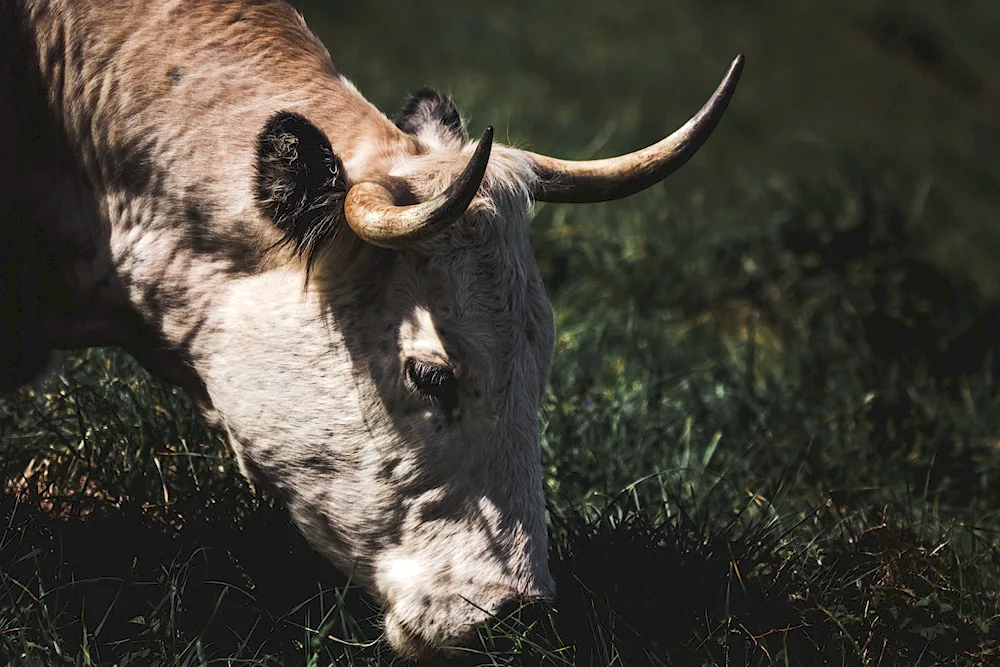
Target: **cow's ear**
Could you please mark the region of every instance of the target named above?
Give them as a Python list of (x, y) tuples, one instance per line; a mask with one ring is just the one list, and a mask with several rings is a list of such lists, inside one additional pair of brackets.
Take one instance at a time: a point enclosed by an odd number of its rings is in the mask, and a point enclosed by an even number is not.
[(283, 243), (291, 245), (298, 253), (307, 256), (310, 263), (318, 251), (339, 227), (343, 218), (343, 205), (347, 190), (341, 162), (324, 133), (302, 115), (284, 111), (271, 116), (257, 137), (257, 200), (260, 208), (284, 234)]
[(457, 109), (451, 99), (432, 89), (424, 88), (411, 95), (394, 118), (395, 124), (403, 131), (413, 135), (420, 135), (428, 129), (444, 139), (449, 138), (467, 142), (469, 138)]

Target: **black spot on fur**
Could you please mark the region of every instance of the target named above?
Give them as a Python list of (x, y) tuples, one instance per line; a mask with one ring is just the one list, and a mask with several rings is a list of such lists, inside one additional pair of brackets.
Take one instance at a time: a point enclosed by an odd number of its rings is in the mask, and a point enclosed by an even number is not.
[(200, 229), (206, 224), (207, 219), (200, 205), (189, 203), (185, 206), (185, 214), (194, 229)]
[(397, 467), (402, 463), (402, 459), (399, 457), (393, 457), (383, 462), (377, 475), (378, 479), (382, 481), (389, 481), (393, 479)]
[(429, 523), (437, 521), (451, 521), (460, 519), (465, 509), (464, 504), (453, 496), (445, 496), (444, 498), (424, 503), (420, 505), (418, 515), (420, 523)]
[(170, 312), (177, 312), (189, 308), (189, 302), (186, 292), (174, 286), (158, 282), (152, 281), (142, 285), (142, 303), (148, 315), (150, 323), (155, 331), (162, 331), (163, 324), (166, 314)]
[(183, 77), (183, 71), (177, 66), (173, 66), (168, 69), (167, 74), (168, 77), (172, 83), (172, 84), (177, 85), (182, 81)]
[(468, 141), (469, 137), (464, 127), (457, 109), (451, 99), (430, 88), (424, 88), (411, 95), (399, 112), (394, 117), (395, 124), (403, 131), (415, 135), (428, 123), (436, 124), (445, 132), (463, 141)]
[(260, 255), (251, 236), (238, 228), (222, 228), (212, 222), (219, 214), (209, 192), (199, 186), (188, 186), (176, 202), (188, 223), (179, 248), (189, 250), (197, 255), (209, 256), (222, 261), (223, 271), (227, 273), (242, 273), (255, 271), (259, 265)]
[(257, 160), (257, 194), (259, 207), (285, 235), (280, 244), (292, 245), (296, 253), (307, 257), (307, 274), (318, 252), (341, 226), (344, 200), (347, 192), (341, 161), (333, 151), (329, 140), (319, 129), (301, 115), (289, 112), (279, 112), (267, 122), (258, 137)]
[(185, 249), (201, 256), (209, 256), (221, 261), (219, 265), (224, 273), (230, 274), (251, 273), (258, 269), (260, 256), (250, 241), (233, 234), (221, 236), (206, 223), (203, 212), (192, 206), (187, 207), (187, 217), (191, 224), (186, 230), (179, 249)]
[(154, 167), (153, 150), (149, 141), (136, 139), (109, 143), (104, 146), (108, 159), (102, 163), (106, 166), (101, 175), (106, 183), (118, 186), (130, 195), (139, 195), (148, 196), (162, 194), (164, 175)]

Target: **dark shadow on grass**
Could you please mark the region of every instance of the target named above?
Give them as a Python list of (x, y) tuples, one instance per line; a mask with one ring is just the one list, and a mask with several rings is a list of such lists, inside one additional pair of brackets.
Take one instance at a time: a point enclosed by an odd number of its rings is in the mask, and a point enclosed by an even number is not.
[(245, 520), (233, 521), (242, 510), (221, 502), (210, 509), (179, 505), (166, 512), (147, 512), (131, 501), (116, 507), (87, 499), (85, 516), (73, 516), (77, 507), (63, 502), (55, 516), (36, 505), (0, 495), (0, 516), (7, 527), (0, 548), (0, 562), (4, 563), (0, 608), (20, 630), (7, 635), (8, 649), (20, 639), (38, 645), (28, 653), (41, 653), (58, 664), (54, 646), (80, 647), (85, 635), (89, 637), (89, 655), (103, 663), (135, 659), (141, 653), (159, 658), (147, 664), (162, 664), (194, 657), (272, 657), (277, 665), (301, 663), (311, 653), (330, 643), (335, 656), (340, 649), (327, 635), (362, 644), (381, 634), (373, 620), (375, 611), (355, 590), (348, 588), (349, 580), (318, 556), (291, 525), (285, 512), (268, 503), (259, 503)]

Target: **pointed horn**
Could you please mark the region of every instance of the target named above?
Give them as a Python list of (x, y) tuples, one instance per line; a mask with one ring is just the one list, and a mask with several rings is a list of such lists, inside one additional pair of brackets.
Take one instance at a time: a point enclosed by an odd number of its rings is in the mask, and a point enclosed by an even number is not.
[(538, 201), (562, 203), (589, 203), (613, 200), (629, 196), (656, 184), (685, 164), (707, 140), (719, 122), (734, 92), (744, 65), (744, 57), (740, 54), (733, 62), (717, 90), (697, 114), (671, 135), (650, 147), (619, 157), (589, 161), (568, 161), (524, 151), (534, 162), (540, 179), (535, 195)]
[(350, 188), (345, 201), (345, 216), (349, 225), (359, 237), (374, 245), (394, 249), (401, 249), (431, 238), (445, 230), (465, 213), (476, 194), (484, 177), (492, 148), (493, 128), (487, 127), (471, 159), (461, 174), (443, 193), (432, 199), (418, 204), (403, 206), (395, 205), (392, 193), (381, 185), (371, 182), (361, 182)]

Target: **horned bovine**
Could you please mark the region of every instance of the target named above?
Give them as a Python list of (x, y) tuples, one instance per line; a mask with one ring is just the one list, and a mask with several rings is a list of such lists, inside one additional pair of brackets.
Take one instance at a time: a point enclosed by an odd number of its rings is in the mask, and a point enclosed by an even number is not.
[(548, 567), (537, 414), (555, 345), (552, 311), (529, 246), (526, 227), (532, 201), (593, 202), (625, 197), (658, 182), (690, 158), (712, 132), (730, 100), (743, 64), (739, 57), (705, 107), (678, 131), (653, 146), (619, 158), (572, 163), (493, 143), (491, 129), (472, 142), (451, 100), (429, 90), (413, 95), (393, 121), (376, 109), (335, 69), (327, 51), (296, 12), (280, 0), (2, 0), (0, 41), (0, 384), (16, 387), (41, 374), (52, 349), (119, 345), (152, 371), (189, 392), (209, 422), (227, 431), (243, 473), (274, 491), (314, 547), (348, 572), (384, 605), (387, 640), (400, 652), (418, 657), (470, 641), (477, 625), (502, 608), (554, 592)]

